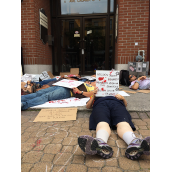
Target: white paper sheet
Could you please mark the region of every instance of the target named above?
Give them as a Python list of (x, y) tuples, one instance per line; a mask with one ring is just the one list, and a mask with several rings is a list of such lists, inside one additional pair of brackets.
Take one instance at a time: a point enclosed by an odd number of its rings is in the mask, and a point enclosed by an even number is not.
[(23, 74), (25, 75), (21, 76), (21, 81), (27, 83), (27, 81), (32, 81), (32, 75), (30, 74)]
[(84, 83), (85, 82), (72, 80), (64, 79), (58, 82), (53, 84), (54, 85), (65, 87), (70, 88), (77, 87)]
[(43, 104), (31, 107), (32, 108), (49, 108), (54, 107), (52, 108), (57, 107), (70, 107), (81, 106), (85, 106), (87, 102), (87, 100), (88, 102), (90, 98), (88, 97), (89, 98), (84, 98), (80, 99), (73, 97), (70, 98), (61, 100), (55, 100), (47, 102)]
[(117, 93), (123, 96), (130, 96), (130, 95), (123, 91), (120, 91)]

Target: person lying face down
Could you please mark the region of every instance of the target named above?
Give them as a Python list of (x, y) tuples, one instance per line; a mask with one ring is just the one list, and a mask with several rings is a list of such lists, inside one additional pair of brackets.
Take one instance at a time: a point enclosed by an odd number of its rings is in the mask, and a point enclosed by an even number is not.
[(150, 78), (145, 77), (147, 76), (142, 76), (137, 79), (136, 80), (136, 76), (134, 75), (129, 75), (129, 80), (131, 83), (132, 84), (128, 87), (134, 90), (140, 89), (141, 90), (146, 89), (150, 89)]
[(119, 137), (125, 141), (125, 142), (128, 146), (125, 152), (126, 157), (129, 159), (133, 160), (137, 159), (143, 154), (149, 155), (150, 153), (150, 137), (147, 137), (143, 139), (136, 137), (133, 131), (137, 130), (132, 122), (131, 117), (127, 110), (126, 109), (127, 103), (124, 97), (118, 94), (115, 96), (99, 97), (95, 97), (95, 96), (97, 92), (97, 88), (95, 88), (95, 93), (91, 99), (90, 99), (86, 105), (87, 109), (93, 108), (92, 112), (89, 119), (89, 130), (96, 130), (96, 138), (94, 138), (88, 135), (83, 135), (78, 137), (78, 142), (79, 146), (81, 149), (83, 151), (87, 154), (93, 155), (97, 154), (102, 157), (105, 158), (111, 158), (114, 152), (112, 148), (107, 144), (108, 138), (109, 138), (111, 133), (111, 129), (116, 130)]

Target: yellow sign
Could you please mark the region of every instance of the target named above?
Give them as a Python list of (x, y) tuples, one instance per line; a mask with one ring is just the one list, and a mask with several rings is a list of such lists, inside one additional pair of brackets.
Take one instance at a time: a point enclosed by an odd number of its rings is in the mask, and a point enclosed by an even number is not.
[(74, 34), (74, 37), (80, 37), (80, 34)]

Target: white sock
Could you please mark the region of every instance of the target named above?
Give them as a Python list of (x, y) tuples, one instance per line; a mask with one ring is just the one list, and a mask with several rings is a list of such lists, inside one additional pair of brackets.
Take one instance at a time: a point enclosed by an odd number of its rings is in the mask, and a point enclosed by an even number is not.
[(123, 135), (123, 139), (127, 144), (128, 146), (130, 144), (132, 140), (136, 138), (135, 134), (133, 132), (129, 131), (130, 132), (125, 132)]
[(109, 133), (105, 130), (98, 130), (96, 134), (96, 138), (100, 138), (101, 139), (106, 143), (107, 143), (109, 137)]

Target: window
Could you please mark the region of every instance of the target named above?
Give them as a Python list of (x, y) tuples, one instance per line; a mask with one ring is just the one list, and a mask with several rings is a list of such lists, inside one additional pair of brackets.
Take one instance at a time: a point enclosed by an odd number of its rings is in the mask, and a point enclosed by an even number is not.
[[(61, 0), (61, 13), (62, 15), (67, 14), (85, 14), (102, 13), (107, 13), (107, 8), (108, 0), (90, 0), (86, 1), (80, 0)], [(110, 0), (113, 1), (115, 0)]]

